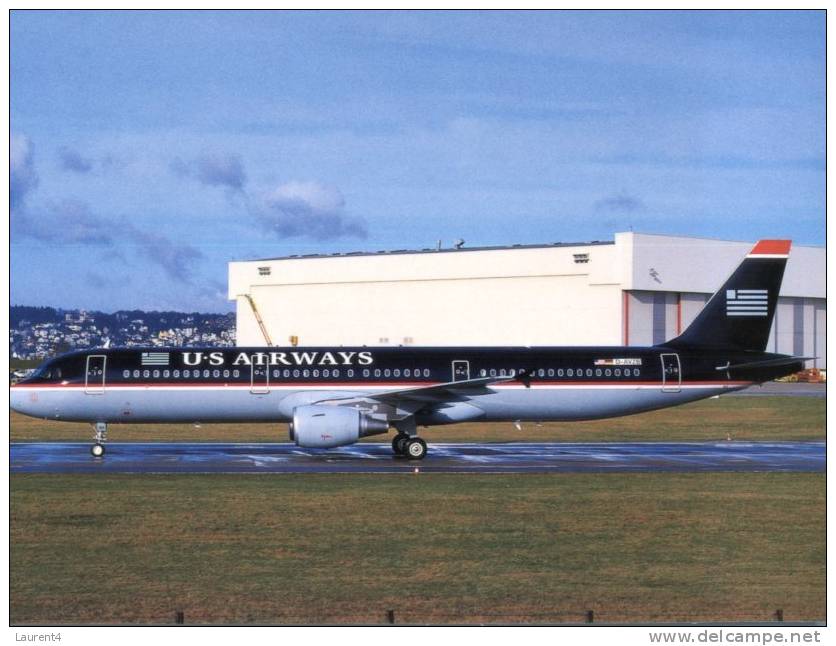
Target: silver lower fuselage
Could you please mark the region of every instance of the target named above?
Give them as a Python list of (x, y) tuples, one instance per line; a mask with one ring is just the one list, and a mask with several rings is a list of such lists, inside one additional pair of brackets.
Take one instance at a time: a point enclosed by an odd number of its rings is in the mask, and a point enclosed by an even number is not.
[[(91, 390), (81, 386), (16, 386), (11, 389), (11, 408), (32, 417), (56, 420), (117, 423), (248, 422), (289, 422), (295, 405), (330, 399), (365, 396), (388, 389), (358, 385), (330, 390), (301, 388), (297, 386), (270, 386), (269, 390), (255, 392), (247, 385), (220, 384), (195, 386), (111, 386)], [(589, 385), (494, 385), (486, 393), (469, 396), (466, 401), (445, 405), (423, 420), (424, 426), (469, 421), (571, 421), (615, 417), (673, 406), (741, 389), (752, 382), (727, 381), (683, 383), (674, 388), (664, 387), (661, 383)]]

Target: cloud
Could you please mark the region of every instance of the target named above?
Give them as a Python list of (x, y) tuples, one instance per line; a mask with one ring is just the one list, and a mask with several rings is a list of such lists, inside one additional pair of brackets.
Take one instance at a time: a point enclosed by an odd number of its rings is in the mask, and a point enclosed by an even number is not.
[(114, 276), (109, 274), (105, 275), (99, 273), (87, 272), (85, 275), (85, 280), (91, 287), (99, 289), (114, 287), (120, 287), (131, 283), (131, 278), (127, 275)]
[(255, 210), (256, 217), (263, 227), (281, 237), (307, 237), (320, 241), (346, 237), (366, 238), (368, 234), (365, 224), (361, 219), (348, 216), (345, 212), (345, 199), (337, 188), (314, 182), (290, 182), (282, 185), (262, 199), (261, 203)]
[(128, 239), (139, 248), (142, 254), (161, 267), (169, 277), (184, 283), (189, 282), (192, 276), (193, 262), (203, 258), (203, 254), (195, 248), (187, 245), (177, 243), (162, 235), (138, 229), (129, 224), (126, 231)]
[(90, 159), (85, 158), (77, 151), (65, 146), (58, 150), (59, 163), (62, 169), (65, 170), (82, 174), (86, 174), (92, 171), (93, 167), (93, 163)]
[(114, 242), (112, 231), (112, 224), (93, 214), (85, 202), (70, 199), (50, 204), (38, 214), (28, 212), (17, 214), (15, 234), (23, 236), (27, 236), (38, 240), (66, 244), (82, 244), (98, 246), (111, 246)]
[[(28, 237), (42, 241), (63, 245), (75, 244), (112, 249), (122, 243), (135, 248), (139, 256), (148, 260), (160, 267), (167, 276), (179, 282), (187, 283), (191, 280), (194, 262), (203, 258), (203, 254), (191, 245), (177, 243), (162, 235), (144, 230), (125, 219), (109, 220), (94, 214), (85, 202), (74, 200), (65, 200), (54, 204), (38, 214), (20, 213), (15, 222), (15, 235)], [(119, 254), (118, 249), (113, 249), (113, 254)]]
[(345, 200), (338, 188), (312, 181), (307, 182), (293, 181), (285, 183), (266, 195), (256, 196), (246, 188), (247, 176), (241, 156), (234, 154), (205, 154), (189, 161), (176, 157), (170, 164), (171, 171), (178, 176), (192, 178), (207, 186), (217, 186), (224, 187), (241, 196), (255, 220), (255, 224), (282, 238), (306, 237), (319, 241), (323, 241), (346, 237), (366, 238), (369, 233), (362, 219), (348, 215), (345, 209)]
[(642, 200), (631, 196), (624, 193), (620, 193), (597, 201), (594, 206), (596, 210), (601, 211), (631, 213), (643, 210), (645, 206)]
[(22, 208), (28, 194), (38, 186), (38, 177), (34, 164), (34, 147), (30, 139), (24, 135), (12, 134), (10, 144), (10, 203), (12, 212)]
[(179, 158), (174, 159), (169, 167), (177, 176), (194, 178), (204, 185), (225, 187), (235, 191), (243, 191), (247, 179), (242, 160), (239, 155), (231, 154), (205, 154), (195, 159), (187, 162)]

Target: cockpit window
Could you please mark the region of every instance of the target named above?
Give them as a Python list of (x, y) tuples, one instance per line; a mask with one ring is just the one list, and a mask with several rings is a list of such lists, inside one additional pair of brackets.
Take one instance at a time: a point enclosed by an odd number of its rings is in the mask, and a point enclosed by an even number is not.
[(60, 380), (62, 376), (61, 368), (57, 366), (48, 363), (41, 366), (33, 373), (32, 379), (51, 380)]

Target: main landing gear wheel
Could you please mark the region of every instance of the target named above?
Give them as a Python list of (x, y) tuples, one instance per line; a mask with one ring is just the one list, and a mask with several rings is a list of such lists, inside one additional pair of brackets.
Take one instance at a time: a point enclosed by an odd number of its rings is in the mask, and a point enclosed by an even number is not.
[(95, 443), (91, 448), (91, 452), (92, 456), (96, 458), (100, 458), (104, 456), (105, 452), (105, 448), (103, 444)]
[(392, 440), (392, 449), (395, 455), (402, 456), (406, 454), (406, 443), (409, 439), (408, 435), (402, 433), (398, 433)]
[(423, 460), (427, 453), (427, 445), (425, 441), (418, 437), (412, 437), (407, 440), (406, 445), (406, 456), (412, 460)]

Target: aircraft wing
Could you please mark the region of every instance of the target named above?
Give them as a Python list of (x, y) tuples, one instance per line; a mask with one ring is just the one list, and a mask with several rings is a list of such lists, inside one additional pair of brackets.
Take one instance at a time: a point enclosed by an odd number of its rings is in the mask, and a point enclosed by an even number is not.
[(314, 403), (338, 405), (349, 405), (362, 401), (370, 403), (376, 402), (402, 411), (413, 412), (429, 404), (441, 404), (465, 401), (471, 396), (479, 394), (488, 394), (492, 392), (486, 387), (491, 384), (526, 379), (521, 375), (511, 376), (489, 377), (449, 382), (413, 388), (408, 388), (375, 393), (373, 392), (342, 398), (329, 398)]
[(459, 401), (476, 394), (485, 394), (489, 392), (486, 386), (495, 383), (509, 382), (519, 380), (518, 376), (504, 376), (500, 377), (488, 377), (443, 383), (430, 386), (403, 389), (371, 394), (367, 396), (368, 398), (396, 405), (403, 402), (410, 402), (433, 403), (455, 401)]

